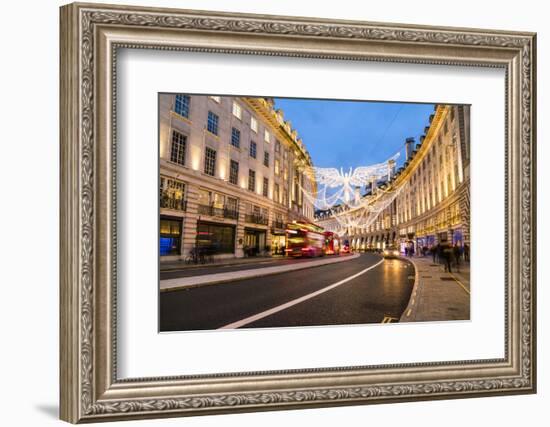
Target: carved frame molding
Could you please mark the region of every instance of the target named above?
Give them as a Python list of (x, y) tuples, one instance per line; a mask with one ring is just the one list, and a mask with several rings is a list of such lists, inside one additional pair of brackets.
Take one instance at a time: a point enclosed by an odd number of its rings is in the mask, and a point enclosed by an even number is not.
[[(61, 419), (74, 422), (202, 414), (350, 404), (450, 398), (499, 394), (534, 393), (536, 384), (535, 295), (536, 200), (535, 169), (535, 34), (301, 18), (84, 4), (71, 4), (61, 8), (61, 235)], [(506, 224), (506, 332), (505, 359), (353, 367), (162, 378), (116, 379), (116, 140), (116, 56), (118, 48), (159, 49), (257, 55), (276, 55), (330, 59), (501, 67), (506, 69)]]

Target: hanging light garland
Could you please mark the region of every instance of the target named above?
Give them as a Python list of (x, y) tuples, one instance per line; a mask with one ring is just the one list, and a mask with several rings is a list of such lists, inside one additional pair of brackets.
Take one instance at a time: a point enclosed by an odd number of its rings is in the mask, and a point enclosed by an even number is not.
[[(323, 218), (336, 220), (326, 225), (326, 228), (340, 234), (348, 234), (350, 228), (365, 230), (377, 219), (380, 213), (390, 205), (401, 191), (404, 186), (384, 188), (375, 187), (377, 182), (385, 177), (390, 178), (392, 165), (398, 157), (399, 152), (385, 162), (372, 165), (359, 167), (355, 169), (350, 168), (348, 172), (339, 171), (335, 168), (323, 168), (313, 167), (308, 170), (308, 174), (314, 177), (319, 187), (317, 194), (313, 194), (300, 186), (302, 192), (308, 201), (318, 209), (326, 212)], [(371, 186), (371, 194), (360, 197), (360, 187)]]

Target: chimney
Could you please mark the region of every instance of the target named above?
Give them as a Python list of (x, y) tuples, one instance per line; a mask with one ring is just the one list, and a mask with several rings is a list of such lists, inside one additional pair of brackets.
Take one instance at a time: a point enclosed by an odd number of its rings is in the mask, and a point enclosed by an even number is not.
[(410, 137), (406, 139), (405, 148), (406, 146), (406, 161), (410, 160), (412, 156), (412, 153), (414, 149), (414, 144), (415, 140), (414, 137)]

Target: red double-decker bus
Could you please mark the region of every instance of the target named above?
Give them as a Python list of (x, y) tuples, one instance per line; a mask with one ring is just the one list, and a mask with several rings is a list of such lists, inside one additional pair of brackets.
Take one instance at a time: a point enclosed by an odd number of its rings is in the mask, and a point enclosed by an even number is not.
[(310, 257), (323, 256), (325, 253), (325, 235), (322, 228), (314, 224), (298, 221), (287, 224), (286, 233), (286, 239), (287, 245), (285, 250), (287, 256), (296, 257)]

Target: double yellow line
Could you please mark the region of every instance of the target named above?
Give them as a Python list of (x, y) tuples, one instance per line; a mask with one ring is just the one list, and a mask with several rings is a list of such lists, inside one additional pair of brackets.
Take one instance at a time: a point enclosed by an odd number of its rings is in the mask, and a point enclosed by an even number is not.
[(461, 286), (464, 291), (468, 294), (470, 294), (470, 290), (458, 279), (457, 279), (455, 275), (451, 273), (449, 273), (454, 280), (456, 281), (459, 286)]

